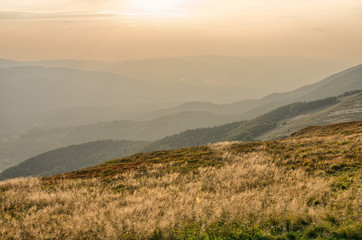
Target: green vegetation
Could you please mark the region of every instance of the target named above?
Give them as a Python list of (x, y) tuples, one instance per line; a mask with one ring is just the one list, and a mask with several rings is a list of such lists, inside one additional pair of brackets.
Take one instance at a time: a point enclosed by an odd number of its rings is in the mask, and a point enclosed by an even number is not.
[(102, 163), (106, 159), (112, 159), (133, 154), (137, 152), (148, 143), (147, 142), (121, 141), (105, 140), (103, 141), (97, 141), (78, 145), (74, 145), (47, 152), (31, 158), (23, 162), (0, 173), (0, 180), (11, 178), (34, 176), (49, 176), (83, 168)]
[(362, 152), (362, 121), (321, 127), (309, 127), (297, 133), (291, 138), (273, 141), (248, 143), (226, 142), (205, 146), (140, 154), (109, 161), (98, 166), (48, 178), (37, 179), (33, 178), (8, 180), (0, 182), (0, 239), (306, 239), (362, 239), (362, 206), (361, 202), (362, 172), (361, 166)]
[[(148, 105), (140, 110), (141, 98), (149, 105), (155, 97), (158, 104), (171, 97), (177, 101), (183, 101), (185, 95), (190, 96), (191, 90), (195, 97), (200, 99), (200, 93), (208, 93), (204, 86), (187, 88), (187, 94), (178, 87), (171, 89), (167, 88), (160, 91), (160, 86), (146, 84), (133, 79), (118, 76), (113, 74), (77, 70), (66, 68), (70, 66), (89, 70), (94, 66), (106, 64), (97, 62), (58, 61), (26, 63), (5, 63), (18, 67), (1, 69), (1, 76), (5, 88), (0, 89), (2, 96), (6, 96), (1, 109), (2, 115), (0, 122), (3, 127), (0, 130), (0, 171), (44, 152), (73, 144), (79, 144), (99, 140), (113, 139), (142, 140), (151, 141), (190, 129), (209, 127), (257, 117), (279, 107), (296, 102), (313, 101), (319, 99), (336, 96), (345, 92), (357, 89), (362, 89), (362, 65), (355, 66), (316, 83), (302, 87), (290, 92), (271, 94), (261, 99), (245, 100), (228, 104), (215, 104), (204, 102), (193, 102), (169, 109), (162, 109), (141, 117), (141, 121), (119, 121), (109, 122), (115, 119), (124, 119), (137, 114), (143, 114), (151, 109)], [(188, 144), (183, 140), (184, 144), (174, 144), (167, 147), (167, 143), (160, 146), (151, 147), (145, 150), (156, 150), (199, 145), (214, 141), (212, 136), (204, 136), (205, 140), (191, 139)], [(209, 60), (217, 65), (230, 57), (208, 56), (207, 60), (203, 57), (195, 62), (206, 61), (208, 67), (199, 72), (203, 76), (210, 74)], [(170, 64), (177, 68), (178, 63), (189, 64), (191, 59), (167, 59), (174, 63), (158, 59), (162, 65), (155, 64), (165, 70), (164, 64)], [(296, 131), (311, 124), (320, 125), (337, 122), (332, 117), (332, 121), (324, 122), (322, 117), (319, 122), (306, 122), (291, 128), (291, 132)], [(124, 70), (133, 76), (148, 72), (136, 70), (137, 62), (129, 63), (136, 68), (132, 70), (127, 66)], [(236, 70), (244, 67), (239, 58), (233, 57), (226, 61), (231, 61)], [(358, 116), (342, 119), (344, 114), (339, 114), (338, 122), (354, 121), (362, 119)], [(85, 99), (95, 106), (109, 106), (109, 108), (99, 107), (73, 107), (83, 105)], [(252, 140), (259, 136), (241, 133), (240, 139)], [(270, 138), (289, 136), (288, 127), (285, 132), (272, 134)], [(165, 73), (151, 69), (157, 80)], [(210, 93), (212, 98), (221, 91), (220, 87)], [(154, 64), (155, 59), (144, 63), (139, 62), (140, 66)], [(229, 66), (228, 71), (220, 76), (223, 81), (230, 72)], [(53, 67), (57, 66), (62, 68), (29, 67), (33, 66), (38, 65)], [(271, 139), (266, 136), (267, 132), (263, 132), (260, 139)], [(267, 121), (263, 129), (272, 129)], [(237, 96), (241, 96), (240, 89), (235, 88)], [(130, 107), (129, 103), (135, 103), (139, 111), (134, 107)], [(97, 89), (98, 97), (93, 94), (93, 89)], [(147, 75), (143, 80), (149, 80), (151, 76)], [(215, 135), (216, 141), (220, 139), (213, 133), (205, 135)], [(44, 110), (55, 108), (59, 110), (49, 111)], [(116, 87), (120, 84), (128, 88)], [(53, 101), (42, 101), (45, 99), (53, 99)], [(176, 73), (169, 69), (172, 76)], [(185, 72), (191, 70), (185, 67)], [(30, 130), (35, 126), (40, 128)], [(216, 74), (211, 74), (213, 79)], [(231, 94), (229, 89), (226, 94)], [(164, 97), (161, 93), (167, 93)], [(63, 96), (69, 96), (66, 100)], [(240, 136), (234, 136), (237, 140)], [(93, 87), (89, 88), (90, 82)]]
[[(32, 176), (47, 176), (68, 171), (75, 170), (85, 167), (98, 164), (104, 161), (104, 160), (123, 156), (137, 152), (178, 148), (195, 146), (227, 140), (252, 141), (259, 139), (273, 139), (288, 136), (293, 132), (305, 126), (326, 121), (331, 122), (349, 119), (361, 119), (362, 114), (358, 107), (362, 99), (362, 94), (358, 91), (352, 91), (344, 94), (340, 96), (311, 102), (304, 102), (296, 103), (281, 107), (252, 120), (240, 122), (236, 122), (216, 127), (191, 130), (156, 141), (150, 144), (136, 145), (139, 147), (127, 152), (122, 152), (120, 149), (108, 151), (107, 148), (112, 148), (114, 143), (111, 141), (106, 141), (96, 149), (95, 153), (90, 150), (87, 154), (82, 154), (82, 157), (75, 154), (71, 157), (61, 156), (69, 151), (69, 149), (64, 149), (56, 150), (54, 155), (42, 155), (35, 157), (28, 163), (23, 163), (18, 166), (9, 169), (0, 174), (0, 180), (11, 177)], [(115, 122), (110, 125), (106, 124), (97, 130), (108, 132), (113, 132), (112, 134), (117, 135), (117, 131), (111, 131), (119, 125), (119, 131), (123, 131), (123, 124), (119, 122)], [(153, 129), (152, 131), (157, 132), (161, 124), (165, 130), (168, 126), (162, 121), (158, 124), (150, 124), (149, 127), (142, 129)], [(86, 128), (81, 131), (86, 134), (97, 135), (101, 138), (105, 135), (91, 133)], [(47, 161), (52, 158), (56, 158), (46, 163), (39, 163), (42, 161)], [(136, 132), (131, 126), (127, 131)], [(76, 159), (79, 164), (69, 163)], [(187, 115), (194, 116), (198, 116), (195, 112)], [(63, 158), (68, 158), (68, 161), (58, 160)], [(41, 141), (41, 133), (38, 139), (39, 144)], [(108, 155), (102, 155), (105, 150)], [(76, 147), (71, 151), (78, 151)], [(83, 161), (78, 159), (89, 158)], [(173, 121), (172, 125), (179, 121)], [(34, 165), (33, 161), (38, 161)], [(169, 120), (170, 116), (165, 118)], [(76, 127), (79, 130), (83, 128)], [(193, 118), (188, 121), (192, 122)]]
[(231, 117), (230, 115), (220, 115), (207, 112), (197, 112), (183, 112), (147, 121), (136, 121), (124, 120), (109, 122), (103, 122), (92, 124), (77, 126), (60, 127), (48, 129), (34, 129), (30, 131), (13, 141), (5, 141), (0, 144), (0, 171), (6, 166), (6, 163), (1, 161), (1, 159), (8, 159), (8, 165), (13, 164), (33, 156), (38, 155), (47, 151), (75, 144), (80, 144), (93, 141), (112, 139), (124, 139), (136, 141), (145, 141), (154, 140), (186, 130), (201, 127), (212, 126), (227, 123)]
[(198, 167), (218, 166), (223, 163), (221, 157), (213, 151), (208, 146), (199, 146), (201, 147), (185, 148), (168, 151), (161, 151), (145, 153), (141, 153), (120, 159), (111, 160), (99, 165), (98, 166), (71, 172), (63, 175), (58, 175), (49, 179), (78, 178), (107, 177), (111, 177), (125, 171), (132, 170), (137, 170), (141, 173), (144, 173), (148, 166), (155, 164), (163, 164), (163, 173), (176, 171), (184, 173), (192, 171), (197, 171)]
[(280, 123), (290, 118), (327, 108), (337, 104), (338, 100), (336, 97), (326, 98), (326, 99), (309, 102), (300, 102), (287, 105), (276, 109), (259, 117), (251, 120), (233, 123), (215, 127), (190, 130), (171, 136), (159, 140), (152, 143), (143, 150), (148, 151), (166, 149), (173, 149), (188, 146), (186, 147), (201, 145), (223, 141), (253, 141), (257, 140), (259, 136), (272, 130), (277, 127)]
[(260, 135), (276, 127), (278, 123), (286, 119), (328, 107), (333, 105), (337, 103), (337, 97), (326, 98), (326, 99), (309, 102), (301, 102), (295, 103), (278, 108), (272, 111), (254, 119), (240, 124), (240, 126), (234, 130), (225, 137), (226, 140), (251, 141), (256, 139)]
[(299, 130), (304, 127), (309, 126), (315, 126), (322, 125), (326, 123), (336, 123), (343, 122), (354, 121), (362, 119), (362, 95), (361, 90), (355, 90), (357, 91), (348, 92), (339, 96), (338, 97), (338, 102), (330, 107), (324, 109), (320, 109), (316, 111), (309, 112), (305, 114), (290, 118), (284, 121), (279, 123), (276, 127), (269, 131), (259, 136), (260, 139), (264, 140), (281, 138), (290, 136), (290, 134)]

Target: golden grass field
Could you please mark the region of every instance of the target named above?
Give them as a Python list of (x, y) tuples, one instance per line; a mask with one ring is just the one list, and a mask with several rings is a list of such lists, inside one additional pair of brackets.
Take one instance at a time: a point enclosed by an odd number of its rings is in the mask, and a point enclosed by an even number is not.
[(304, 129), (290, 138), (281, 140), (251, 143), (227, 142), (201, 147), (134, 155), (126, 158), (110, 161), (98, 166), (50, 178), (36, 178), (14, 179), (0, 182), (0, 239), (362, 239), (362, 194), (361, 190), (362, 130), (362, 122), (356, 122), (315, 128)]

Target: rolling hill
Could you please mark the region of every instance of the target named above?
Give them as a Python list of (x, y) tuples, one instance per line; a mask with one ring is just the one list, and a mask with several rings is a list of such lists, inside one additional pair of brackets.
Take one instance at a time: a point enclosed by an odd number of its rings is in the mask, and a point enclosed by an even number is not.
[[(348, 93), (342, 95), (338, 97), (332, 97), (321, 100), (309, 102), (302, 102), (294, 103), (278, 108), (251, 120), (247, 120), (219, 126), (212, 128), (204, 128), (187, 131), (155, 141), (145, 148), (144, 151), (150, 151), (166, 149), (173, 149), (183, 147), (188, 147), (223, 141), (252, 141), (269, 136), (270, 138), (281, 137), (273, 132), (283, 127), (285, 136), (291, 134), (292, 132), (308, 126), (311, 122), (315, 124), (336, 123), (346, 121), (354, 121), (362, 119), (362, 112), (361, 110), (362, 100), (360, 91), (354, 91), (350, 97)], [(285, 123), (287, 123), (310, 114), (312, 116), (308, 119), (316, 121), (299, 121), (299, 125), (292, 126)], [(349, 105), (345, 112), (340, 110)], [(333, 115), (339, 112), (339, 116)], [(320, 116), (317, 118), (313, 117)]]
[(318, 127), (308, 127), (286, 139), (252, 143), (226, 142), (205, 146), (139, 154), (106, 162), (100, 165), (48, 178), (23, 178), (0, 181), (0, 222), (0, 238), (7, 239), (18, 238), (38, 239), (41, 233), (42, 238), (52, 239), (61, 237), (65, 239), (273, 239), (361, 239), (361, 166), (362, 150), (360, 142), (362, 137), (362, 121)]
[(350, 68), (332, 75), (314, 84), (309, 85), (299, 88), (294, 91), (285, 93), (276, 94), (272, 94), (268, 96), (263, 99), (263, 104), (242, 114), (244, 116), (251, 117), (255, 117), (277, 107), (282, 106), (289, 103), (301, 101), (311, 101), (339, 95), (345, 92), (362, 89), (362, 64)]
[[(311, 125), (319, 125), (357, 120), (362, 120), (362, 91), (354, 91), (348, 92), (340, 96), (311, 102), (305, 102), (295, 103), (281, 107), (259, 117), (251, 120), (206, 128), (185, 131), (179, 134), (169, 136), (142, 146), (138, 150), (144, 152), (202, 145), (222, 141), (233, 141), (235, 140), (248, 142), (261, 139), (266, 140), (289, 137), (292, 133)], [(4, 149), (2, 156), (15, 156), (19, 156), (32, 153), (31, 151), (37, 150), (40, 155), (31, 158), (21, 163), (17, 166), (11, 167), (3, 172), (6, 176), (23, 166), (22, 164), (35, 160), (44, 161), (51, 159), (50, 155), (46, 153), (47, 158), (41, 157), (45, 154), (40, 154), (42, 149), (47, 147), (56, 146), (57, 142), (51, 140), (56, 139), (64, 144), (71, 142), (81, 142), (87, 139), (100, 139), (110, 137), (117, 138), (117, 136), (126, 134), (130, 139), (134, 138), (136, 134), (144, 133), (144, 136), (152, 137), (166, 132), (176, 128), (175, 124), (181, 128), (197, 124), (202, 125), (214, 117), (208, 113), (185, 112), (184, 118), (179, 118), (181, 114), (176, 114), (172, 116), (157, 119), (153, 121), (133, 123), (135, 122), (118, 122), (98, 124), (97, 127), (90, 125), (83, 129), (77, 128), (65, 128), (53, 129), (52, 138), (46, 138), (50, 133), (44, 133), (40, 130), (30, 133), (27, 143), (24, 135), (23, 146), (19, 148), (20, 145), (15, 145), (12, 155), (10, 153), (8, 149)], [(34, 174), (29, 170), (28, 174), (32, 175), (40, 173), (46, 173), (46, 169), (51, 172), (53, 165), (39, 169), (34, 166)], [(68, 148), (63, 148), (52, 151), (59, 155), (67, 153)], [(89, 160), (84, 160), (83, 165), (87, 164), (92, 165), (94, 161), (90, 157)], [(102, 146), (107, 149), (107, 140)], [(111, 148), (114, 144), (111, 140), (109, 143)], [(221, 118), (220, 121), (225, 121), (229, 118)], [(32, 139), (38, 140), (32, 144)], [(38, 148), (33, 147), (36, 143)], [(31, 146), (29, 149), (25, 146)]]
[[(177, 59), (152, 59), (140, 61), (114, 63), (117, 70), (119, 65), (134, 66), (126, 69), (131, 77), (125, 77), (114, 73), (100, 72), (99, 68), (110, 63), (92, 61), (58, 60), (31, 62), (19, 62), (7, 60), (0, 60), (0, 110), (4, 113), (0, 118), (0, 137), (10, 137), (26, 131), (33, 127), (47, 128), (56, 126), (77, 125), (120, 119), (128, 119), (135, 116), (140, 115), (137, 119), (147, 120), (184, 111), (207, 111), (217, 114), (240, 114), (236, 120), (250, 119), (280, 106), (297, 101), (309, 101), (324, 97), (334, 96), (350, 90), (361, 88), (360, 65), (330, 77), (318, 83), (303, 87), (291, 92), (270, 95), (262, 99), (246, 100), (229, 104), (212, 104), (198, 101), (212, 100), (241, 99), (249, 98), (246, 94), (258, 95), (254, 90), (264, 84), (257, 84), (252, 91), (243, 81), (258, 83), (242, 75), (235, 77), (236, 85), (206, 83), (197, 85), (191, 84), (183, 81), (175, 82), (171, 80), (165, 84), (160, 85), (148, 83), (153, 75), (147, 72), (152, 70), (156, 78), (167, 70), (171, 74), (180, 74), (185, 71), (193, 72), (193, 65), (206, 65), (198, 72), (205, 74), (214, 74), (203, 70), (217, 71), (217, 65), (224, 69), (218, 78), (219, 83), (227, 78), (225, 71), (233, 72), (258, 63), (261, 69), (265, 68), (274, 69), (267, 64), (278, 65), (278, 69), (288, 67), (288, 59), (270, 58), (249, 61), (241, 58), (216, 56), (202, 56)], [(174, 105), (179, 102), (194, 101), (173, 109), (166, 109), (145, 115), (144, 113)], [(137, 74), (150, 74), (149, 79), (135, 80)], [(164, 67), (163, 62), (167, 62), (173, 66), (169, 69)], [(253, 73), (264, 72), (253, 67)], [(288, 79), (296, 79), (289, 72)], [(300, 77), (300, 71), (293, 68)], [(135, 76), (128, 72), (135, 70)], [(275, 75), (268, 75), (267, 79)], [(301, 62), (300, 58), (295, 64)], [(142, 65), (146, 70), (142, 71)], [(179, 66), (183, 70), (178, 71)], [(65, 100), (62, 96), (68, 96)], [(226, 68), (229, 62), (230, 67)]]
[(362, 119), (362, 93), (357, 91), (353, 91), (340, 96), (339, 102), (335, 105), (324, 110), (319, 111), (291, 118), (280, 124), (276, 128), (271, 131), (264, 134), (258, 137), (260, 139), (272, 139), (285, 137), (290, 136), (290, 133), (295, 132), (302, 128), (306, 126), (322, 125), (341, 122), (345, 122)]
[(0, 173), (0, 180), (22, 177), (35, 176), (50, 176), (84, 168), (104, 162), (104, 159), (113, 159), (118, 158), (136, 153), (148, 143), (146, 142), (103, 140), (65, 147), (44, 153), (26, 160), (15, 166), (11, 167)]
[(189, 102), (176, 107), (157, 110), (143, 116), (141, 116), (149, 119), (174, 113), (181, 111), (195, 110), (199, 111), (206, 110), (213, 113), (224, 114), (238, 114), (237, 120), (251, 119), (260, 115), (268, 112), (276, 108), (290, 103), (302, 101), (312, 101), (329, 97), (333, 97), (344, 93), (345, 92), (362, 89), (362, 64), (347, 69), (332, 75), (318, 82), (298, 88), (293, 91), (281, 93), (274, 93), (260, 99), (245, 100), (226, 104), (215, 104), (207, 102)]
[(158, 118), (148, 121), (132, 121), (128, 120), (108, 122), (103, 122), (92, 124), (76, 126), (70, 126), (44, 129), (36, 128), (29, 131), (14, 140), (3, 140), (0, 145), (0, 171), (16, 164), (29, 158), (48, 151), (74, 144), (79, 144), (92, 141), (112, 139), (143, 140), (152, 141), (177, 133), (190, 129), (208, 126), (212, 127), (229, 122), (232, 117), (231, 115), (220, 115), (207, 112), (181, 112), (175, 114)]
[[(2, 113), (0, 117), (1, 128), (0, 133), (2, 137), (0, 147), (0, 171), (24, 160), (50, 150), (74, 144), (79, 144), (92, 141), (111, 139), (144, 140), (150, 141), (158, 139), (190, 129), (214, 126), (253, 118), (289, 103), (318, 99), (318, 96), (329, 96), (334, 93), (342, 93), (346, 90), (362, 89), (362, 64), (336, 74), (314, 84), (303, 87), (291, 92), (270, 95), (262, 99), (248, 100), (221, 105), (204, 102), (192, 102), (173, 108), (160, 110), (141, 117), (139, 121), (133, 121), (127, 120), (108, 122), (112, 118), (122, 118), (135, 111), (141, 111), (142, 107), (132, 107), (132, 98), (140, 98), (146, 101), (159, 93), (162, 89), (152, 90), (155, 86), (151, 85), (145, 85), (141, 82), (107, 73), (88, 72), (79, 70), (59, 68), (27, 67), (18, 67), (0, 70), (2, 74), (0, 81), (5, 87), (0, 90)], [(244, 130), (240, 134), (245, 136), (240, 138), (236, 136), (229, 135), (220, 137), (223, 133), (212, 134), (206, 128), (200, 136), (202, 140), (192, 137), (187, 140), (175, 140), (175, 146), (167, 141), (175, 137), (161, 140), (157, 142), (161, 145), (153, 149), (175, 147), (190, 146), (227, 139), (255, 139), (254, 135), (246, 136)], [(96, 103), (112, 104), (118, 107), (92, 106), (94, 107), (79, 106), (50, 110), (45, 114), (37, 112), (34, 108), (66, 107), (77, 103), (81, 105), (89, 101)], [(34, 125), (39, 127), (15, 137), (8, 137), (8, 132), (18, 132)], [(287, 135), (285, 131), (297, 130), (306, 126), (307, 122), (301, 126), (286, 128), (283, 133), (276, 133), (272, 138), (283, 135)], [(258, 134), (259, 139), (273, 129), (269, 126), (267, 131)], [(64, 81), (68, 83), (58, 89), (57, 85)], [(69, 96), (66, 101), (61, 100), (64, 94)], [(21, 89), (15, 86), (20, 83), (25, 86)], [(119, 87), (123, 84), (127, 85), (129, 90)], [(151, 109), (148, 102), (143, 108)], [(37, 94), (38, 89), (43, 89), (41, 94)], [(217, 132), (222, 132), (223, 127), (219, 127)], [(162, 99), (166, 96), (157, 96), (156, 98)], [(346, 120), (355, 120), (359, 118), (348, 118)], [(274, 126), (279, 126), (282, 122), (277, 122)], [(74, 126), (62, 126), (67, 123)], [(133, 95), (136, 90), (140, 95)], [(63, 127), (52, 128), (54, 125)], [(48, 101), (42, 100), (48, 98), (52, 99)], [(102, 94), (108, 96), (103, 99)], [(201, 90), (194, 89), (195, 93)], [(174, 93), (165, 91), (170, 95)], [(68, 79), (63, 81), (63, 76)], [(181, 133), (178, 137), (183, 138)], [(12, 94), (16, 90), (17, 94)], [(320, 124), (325, 122), (316, 122)], [(154, 148), (150, 146), (149, 150)]]

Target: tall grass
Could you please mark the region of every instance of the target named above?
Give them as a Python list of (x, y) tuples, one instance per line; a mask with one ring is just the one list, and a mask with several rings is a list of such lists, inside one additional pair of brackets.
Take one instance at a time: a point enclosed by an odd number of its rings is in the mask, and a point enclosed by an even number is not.
[(332, 239), (341, 238), (358, 239), (361, 235), (361, 192), (351, 188), (337, 192), (331, 188), (332, 181), (326, 178), (310, 175), (300, 169), (290, 170), (274, 164), (268, 156), (262, 153), (232, 154), (227, 150), (231, 143), (222, 143), (211, 146), (215, 151), (222, 152), (226, 163), (223, 167), (208, 167), (186, 174), (176, 173), (165, 173), (163, 165), (153, 165), (145, 172), (133, 171), (121, 174), (111, 179), (66, 180), (52, 183), (33, 178), (8, 180), (0, 183), (0, 239), (142, 239), (146, 238), (161, 239), (172, 239), (261, 238), (269, 239), (278, 238), (315, 238), (319, 237)]

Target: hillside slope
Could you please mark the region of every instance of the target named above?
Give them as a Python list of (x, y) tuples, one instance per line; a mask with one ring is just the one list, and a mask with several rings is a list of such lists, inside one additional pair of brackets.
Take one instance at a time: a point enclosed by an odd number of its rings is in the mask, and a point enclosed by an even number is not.
[(229, 122), (232, 117), (231, 115), (214, 114), (207, 112), (182, 112), (175, 114), (158, 118), (148, 121), (134, 121), (128, 120), (108, 122), (103, 122), (92, 124), (76, 126), (72, 126), (44, 129), (37, 128), (27, 132), (16, 139), (0, 142), (0, 171), (16, 164), (29, 158), (48, 151), (74, 144), (79, 144), (92, 141), (112, 139), (124, 139), (138, 141), (138, 140), (149, 141), (158, 139), (190, 129), (209, 126), (211, 127)]
[[(330, 98), (313, 102), (291, 104), (277, 109), (252, 120), (232, 123), (213, 127), (229, 121), (235, 116), (231, 115), (217, 115), (206, 112), (186, 112), (158, 118), (150, 121), (117, 121), (109, 123), (101, 123), (83, 126), (57, 128), (46, 130), (35, 130), (28, 133), (13, 143), (4, 143), (0, 146), (1, 152), (0, 170), (8, 168), (21, 161), (45, 152), (72, 144), (79, 144), (84, 142), (108, 139), (154, 140), (158, 138), (162, 138), (144, 147), (141, 151), (171, 149), (201, 145), (219, 141), (232, 140), (252, 141), (256, 139), (273, 139), (287, 137), (292, 133), (304, 127), (311, 125), (318, 125), (341, 122), (353, 121), (362, 119), (362, 93), (352, 92), (337, 98)], [(207, 128), (190, 130), (174, 135), (176, 131), (181, 131), (192, 128), (204, 127), (211, 126)]]
[(319, 99), (336, 96), (347, 92), (355, 90), (362, 89), (362, 64), (358, 65), (332, 75), (314, 84), (304, 86), (295, 90), (291, 92), (275, 94), (272, 94), (262, 99), (262, 104), (240, 115), (242, 117), (250, 119), (250, 118), (258, 116), (275, 108), (281, 106), (291, 103), (301, 101), (313, 101)]
[(362, 119), (362, 91), (358, 94), (352, 94), (353, 92), (350, 93), (353, 95), (341, 96), (338, 103), (330, 107), (323, 110), (302, 115), (292, 118), (290, 118), (281, 123), (275, 128), (271, 131), (261, 135), (257, 138), (265, 140), (268, 139), (272, 139), (290, 136), (290, 132), (291, 133), (295, 132), (304, 127), (314, 125), (322, 125), (334, 123), (345, 122)]
[[(222, 141), (231, 141), (235, 140), (242, 141), (251, 141), (262, 138), (266, 139), (266, 136), (275, 137), (281, 137), (277, 134), (266, 135), (274, 130), (285, 127), (283, 132), (284, 136), (292, 133), (291, 130), (296, 131), (304, 127), (308, 126), (310, 122), (306, 121), (299, 124), (291, 128), (284, 126), (285, 122), (311, 114), (316, 115), (324, 111), (326, 115), (320, 114), (318, 119), (313, 123), (324, 124), (326, 120), (329, 123), (335, 123), (343, 121), (352, 121), (361, 120), (361, 111), (360, 106), (362, 100), (359, 93), (355, 93), (348, 97), (340, 96), (339, 98), (335, 97), (309, 102), (302, 102), (290, 104), (276, 109), (256, 118), (249, 120), (220, 126), (212, 128), (207, 128), (190, 130), (171, 136), (166, 137), (152, 143), (143, 150), (148, 151), (166, 149), (171, 149), (201, 145)], [(355, 112), (352, 114), (342, 114), (346, 112), (340, 112), (339, 118), (335, 117), (328, 117), (328, 115), (347, 105), (352, 105), (350, 110)]]
[(91, 142), (78, 145), (74, 145), (58, 149), (44, 153), (26, 160), (15, 166), (9, 168), (0, 173), (0, 180), (12, 178), (34, 176), (49, 176), (79, 169), (102, 163), (106, 159), (111, 159), (118, 158), (136, 153), (148, 143), (146, 142), (120, 141), (104, 140), (102, 141)]
[(0, 239), (37, 239), (41, 236), (48, 239), (62, 238), (67, 239), (272, 239), (349, 239), (358, 240), (362, 234), (362, 211), (361, 197), (362, 121), (319, 127), (310, 127), (302, 130), (289, 139), (252, 143), (226, 142), (206, 146), (140, 154), (107, 162), (101, 165), (49, 178), (38, 179), (32, 178), (0, 181)]
[[(329, 169), (322, 164), (332, 165), (343, 159), (348, 166), (355, 164), (359, 166), (362, 164), (362, 146), (360, 143), (362, 140), (362, 121), (357, 121), (320, 126), (310, 126), (295, 133), (290, 138), (260, 142), (243, 143), (235, 141), (227, 143), (229, 153), (234, 154), (239, 152), (244, 153), (262, 152), (275, 157), (275, 161), (282, 163), (288, 163), (295, 165), (312, 161), (313, 168), (318, 168)], [(169, 171), (176, 169), (184, 171), (191, 171), (201, 166), (216, 166), (223, 165), (221, 154), (212, 150), (210, 143), (209, 145), (151, 152), (145, 153), (141, 153), (115, 160), (111, 160), (97, 166), (87, 168), (51, 177), (50, 179), (77, 178), (110, 177), (131, 169), (142, 170), (145, 166), (155, 164), (161, 164)], [(333, 142), (337, 139), (344, 140), (343, 143)], [(318, 149), (317, 155), (312, 149)], [(224, 142), (215, 144), (222, 146)], [(335, 149), (331, 152), (327, 149)]]
[(153, 118), (181, 111), (194, 110), (200, 111), (205, 110), (215, 113), (230, 114), (238, 114), (236, 119), (240, 120), (251, 119), (268, 112), (274, 109), (291, 103), (303, 101), (311, 101), (339, 95), (345, 92), (352, 91), (358, 89), (362, 89), (362, 64), (347, 69), (332, 75), (318, 82), (298, 88), (294, 91), (279, 93), (274, 93), (260, 99), (245, 100), (231, 103), (229, 104), (214, 104), (206, 102), (190, 102), (171, 108), (163, 109), (152, 112), (142, 117)]
[[(28, 158), (47, 151), (72, 144), (78, 144), (91, 141), (109, 139), (154, 140), (190, 129), (213, 126), (252, 118), (290, 102), (294, 102), (306, 95), (314, 92), (311, 96), (329, 93), (329, 89), (335, 89), (331, 92), (341, 92), (347, 89), (360, 86), (362, 82), (362, 64), (331, 76), (320, 82), (300, 88), (292, 92), (279, 94), (273, 94), (261, 99), (244, 101), (221, 105), (204, 102), (190, 102), (175, 108), (160, 110), (141, 117), (139, 121), (117, 121), (78, 126), (81, 123), (98, 122), (121, 117), (116, 116), (131, 114), (136, 108), (124, 99), (131, 94), (130, 98), (145, 99), (152, 98), (153, 92), (166, 92), (174, 96), (172, 92), (156, 90), (150, 85), (145, 87), (141, 82), (107, 73), (101, 73), (59, 68), (21, 67), (6, 69), (0, 69), (2, 77), (0, 84), (8, 87), (2, 88), (1, 103), (5, 106), (0, 117), (0, 136), (6, 136), (10, 132), (19, 132), (37, 123), (39, 127), (14, 138), (5, 137), (1, 139), (0, 150), (0, 171)], [(62, 109), (50, 110), (46, 114), (35, 111), (30, 105), (47, 107), (66, 106), (67, 102), (58, 103), (59, 98), (52, 92), (59, 92), (60, 96), (72, 94), (67, 98), (72, 105), (79, 100), (78, 104), (89, 101), (79, 95), (85, 94), (96, 102), (98, 107), (91, 107), (81, 106)], [(37, 81), (28, 88), (18, 89), (11, 80), (14, 77), (18, 83)], [(114, 107), (108, 107), (100, 106), (101, 102), (109, 100), (112, 104), (129, 105), (127, 109)], [(50, 128), (55, 125), (60, 126), (69, 123), (70, 127)], [(108, 96), (100, 102), (98, 97), (103, 93)], [(66, 82), (65, 87), (57, 88), (59, 82)], [(35, 93), (40, 89), (44, 90), (41, 95)], [(42, 101), (51, 95), (51, 101)], [(103, 91), (96, 88), (101, 83)], [(134, 89), (142, 95), (134, 95)], [(207, 137), (200, 143), (208, 143)], [(122, 84), (128, 85), (127, 89), (122, 88)], [(13, 95), (13, 89), (20, 92)], [(177, 93), (183, 95), (178, 88)], [(197, 144), (195, 140), (190, 146)], [(133, 82), (129, 87), (128, 81)], [(18, 106), (23, 106), (23, 111)], [(104, 87), (104, 81), (108, 83)], [(122, 90), (128, 94), (122, 94)], [(110, 87), (111, 93), (107, 92)], [(65, 76), (67, 80), (62, 80)], [(78, 90), (82, 93), (78, 95)], [(216, 141), (221, 139), (216, 137)], [(13, 110), (12, 106), (16, 106)], [(176, 145), (180, 147), (184, 145)]]

